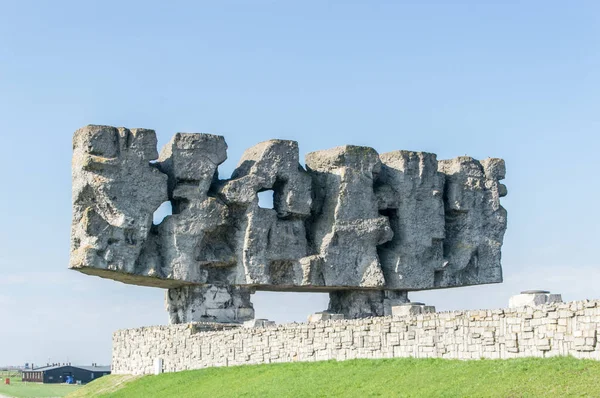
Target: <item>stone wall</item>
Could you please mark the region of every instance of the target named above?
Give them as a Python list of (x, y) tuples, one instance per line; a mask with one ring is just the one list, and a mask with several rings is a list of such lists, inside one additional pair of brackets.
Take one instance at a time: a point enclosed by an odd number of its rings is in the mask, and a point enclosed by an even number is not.
[(470, 359), (490, 358), (541, 357), (563, 355), (600, 360), (600, 347), (597, 343), (597, 334), (600, 327), (600, 300), (595, 300), (506, 309), (431, 313), (408, 317), (381, 317), (347, 320), (337, 320), (306, 324), (288, 324), (263, 328), (239, 328), (217, 331), (201, 331), (201, 324), (186, 324), (150, 327), (116, 331), (113, 337), (113, 374), (153, 374), (155, 359), (163, 359), (165, 373), (206, 367), (302, 361), (341, 360), (360, 358), (387, 358), (398, 357)]

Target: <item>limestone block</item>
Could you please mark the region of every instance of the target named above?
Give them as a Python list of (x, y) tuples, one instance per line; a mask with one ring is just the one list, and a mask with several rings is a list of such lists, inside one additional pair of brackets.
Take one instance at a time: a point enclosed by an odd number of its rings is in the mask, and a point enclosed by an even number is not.
[(276, 325), (276, 323), (267, 319), (253, 319), (243, 322), (242, 326), (245, 328), (262, 328)]
[(408, 303), (395, 305), (391, 308), (393, 316), (413, 316), (418, 315), (424, 313), (425, 305), (422, 303), (415, 302), (413, 303)]
[(551, 295), (549, 291), (537, 290), (522, 291), (521, 294), (513, 296), (509, 299), (509, 308), (526, 307), (524, 306), (533, 307), (538, 306), (549, 303), (557, 303), (562, 302), (561, 294), (552, 294)]
[[(431, 305), (426, 305), (422, 303), (414, 302), (410, 303), (398, 304), (391, 307), (391, 315), (396, 316), (411, 316), (423, 314), (428, 314), (435, 313), (435, 307)], [(431, 327), (427, 326), (429, 322), (424, 322), (422, 326), (426, 329), (431, 329), (435, 327), (435, 323), (431, 323)]]
[(344, 315), (342, 314), (331, 313), (326, 311), (322, 311), (324, 312), (319, 312), (309, 315), (308, 319), (308, 323), (315, 323), (324, 321), (329, 320), (337, 320), (344, 319)]
[(383, 316), (392, 316), (392, 308), (393, 306), (409, 302), (408, 295), (406, 291), (402, 291), (387, 290), (384, 291), (383, 308)]

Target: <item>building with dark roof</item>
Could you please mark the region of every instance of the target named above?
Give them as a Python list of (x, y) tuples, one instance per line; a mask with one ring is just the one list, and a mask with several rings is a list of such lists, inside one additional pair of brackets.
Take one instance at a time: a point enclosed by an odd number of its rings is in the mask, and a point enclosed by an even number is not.
[(67, 364), (56, 364), (27, 370), (23, 370), (22, 377), (22, 382), (56, 383), (66, 383), (69, 377), (71, 377), (74, 383), (80, 381), (83, 385), (100, 377), (111, 373), (111, 366), (99, 366), (95, 365), (89, 366), (82, 366)]

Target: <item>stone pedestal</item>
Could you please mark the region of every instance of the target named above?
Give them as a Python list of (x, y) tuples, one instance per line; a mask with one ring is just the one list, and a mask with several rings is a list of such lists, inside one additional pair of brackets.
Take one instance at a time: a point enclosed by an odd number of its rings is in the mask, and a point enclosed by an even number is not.
[(166, 308), (169, 314), (170, 324), (197, 322), (241, 323), (254, 319), (254, 310), (250, 298), (252, 292), (249, 288), (230, 286), (204, 285), (206, 286), (186, 286), (168, 290), (166, 294)]
[(319, 312), (309, 315), (308, 320), (307, 318), (308, 323), (314, 323), (329, 320), (335, 320), (344, 319), (344, 315), (342, 314), (331, 313), (326, 311), (322, 311), (324, 312)]
[(540, 290), (529, 290), (521, 292), (519, 295), (512, 296), (509, 300), (509, 308), (523, 307), (526, 306), (536, 306), (545, 304), (558, 302), (562, 302), (562, 298), (560, 294), (552, 294), (548, 291)]
[(245, 328), (258, 328), (265, 327), (274, 326), (277, 324), (273, 321), (271, 321), (267, 319), (253, 319), (251, 320), (245, 321), (242, 326)]
[(427, 313), (435, 313), (435, 306), (428, 306), (423, 303), (417, 302), (412, 302), (410, 303), (398, 304), (391, 307), (391, 312), (393, 316), (412, 316)]
[(329, 307), (327, 312), (334, 313), (343, 314), (346, 319), (352, 319), (378, 316), (391, 315), (391, 309), (393, 305), (408, 302), (407, 291), (394, 291), (388, 290), (384, 291), (358, 290), (342, 290), (338, 291), (330, 292), (330, 298)]
[(383, 302), (384, 316), (389, 316), (393, 314), (392, 308), (395, 306), (404, 304), (409, 303), (407, 291), (384, 291), (384, 300)]

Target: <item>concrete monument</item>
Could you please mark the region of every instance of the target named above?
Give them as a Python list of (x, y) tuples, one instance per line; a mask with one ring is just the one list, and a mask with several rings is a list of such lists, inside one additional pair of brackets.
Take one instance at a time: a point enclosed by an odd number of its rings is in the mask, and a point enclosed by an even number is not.
[[(408, 291), (502, 282), (501, 248), (506, 225), (506, 213), (499, 200), (508, 193), (501, 181), (506, 173), (503, 159), (476, 160), (468, 156), (439, 161), (432, 153), (401, 151), (379, 154), (372, 148), (349, 145), (307, 154), (304, 167), (300, 164), (298, 144), (294, 141), (270, 140), (246, 150), (230, 179), (219, 179), (218, 166), (226, 160), (227, 145), (221, 135), (177, 133), (159, 154), (154, 130), (89, 125), (75, 132), (73, 140), (73, 214), (70, 269), (127, 283), (168, 289), (166, 301), (172, 324), (199, 321), (241, 323), (255, 318), (250, 296), (257, 290), (312, 292), (330, 292), (329, 312), (355, 318), (391, 314), (391, 307), (408, 301)], [(172, 204), (173, 213), (154, 226), (153, 214), (165, 200)], [(273, 209), (259, 207), (258, 192), (273, 191)]]

